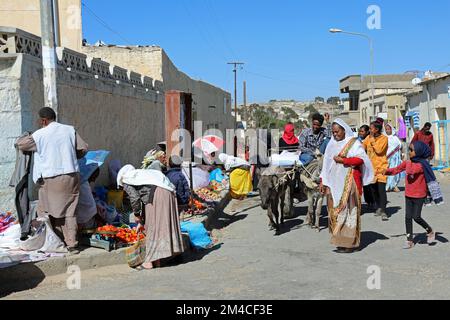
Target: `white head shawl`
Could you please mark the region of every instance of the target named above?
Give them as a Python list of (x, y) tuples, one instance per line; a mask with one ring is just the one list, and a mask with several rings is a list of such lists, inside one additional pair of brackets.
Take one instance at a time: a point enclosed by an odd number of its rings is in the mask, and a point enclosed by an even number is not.
[(123, 186), (123, 184), (126, 184), (134, 186), (154, 185), (155, 186), (160, 187), (169, 191), (174, 192), (175, 188), (168, 178), (160, 171), (156, 170), (148, 169), (136, 169), (131, 165), (127, 165), (120, 170), (118, 176), (118, 180), (117, 182), (118, 186)]
[(122, 186), (123, 186), (123, 181), (122, 181), (125, 174), (130, 171), (135, 170), (135, 167), (130, 164), (126, 165), (120, 169), (117, 175), (117, 187)]
[[(337, 207), (341, 199), (345, 185), (345, 179), (350, 169), (342, 164), (338, 164), (334, 161), (334, 157), (339, 155), (344, 147), (348, 144), (350, 140), (354, 138), (354, 134), (350, 127), (341, 119), (339, 118), (332, 122), (335, 123), (342, 127), (345, 131), (345, 138), (339, 142), (333, 136), (326, 149), (321, 176), (323, 185), (328, 186), (333, 197), (334, 205)], [(356, 157), (361, 159), (365, 162), (362, 166), (362, 175), (363, 185), (368, 185), (372, 183), (374, 178), (374, 172), (372, 164), (361, 143), (357, 139), (347, 154), (348, 158)]]
[(390, 135), (385, 134), (388, 138), (388, 148), (387, 155), (389, 155), (396, 149), (400, 146), (401, 146), (401, 142), (399, 138), (397, 137), (396, 132), (397, 134), (396, 130), (391, 124), (387, 123), (384, 127), (389, 126), (392, 130), (392, 134)]

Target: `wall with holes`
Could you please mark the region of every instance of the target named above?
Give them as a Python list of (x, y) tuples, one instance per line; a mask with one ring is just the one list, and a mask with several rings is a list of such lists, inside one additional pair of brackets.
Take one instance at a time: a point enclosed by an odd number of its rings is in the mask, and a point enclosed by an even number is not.
[[(111, 65), (99, 59), (88, 59), (85, 55), (68, 49), (58, 48), (58, 83), (59, 121), (63, 123), (73, 125), (92, 150), (103, 149), (111, 151), (109, 160), (118, 159), (124, 164), (130, 163), (139, 167), (143, 156), (160, 141), (164, 140), (164, 94), (154, 88), (160, 85), (152, 79), (122, 68)], [(0, 151), (0, 210), (14, 210), (13, 202), (14, 190), (7, 185), (14, 169), (16, 155), (13, 142), (23, 131), (33, 131), (37, 129), (37, 112), (43, 105), (42, 63), (39, 43), (40, 39), (19, 30), (5, 29), (0, 28), (0, 66)], [(108, 183), (106, 165), (102, 171), (101, 183)]]

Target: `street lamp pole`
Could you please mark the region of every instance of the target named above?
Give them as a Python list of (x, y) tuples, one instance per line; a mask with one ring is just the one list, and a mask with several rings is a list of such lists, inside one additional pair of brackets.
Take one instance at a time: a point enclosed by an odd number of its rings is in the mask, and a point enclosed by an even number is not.
[[(358, 36), (363, 37), (368, 40), (370, 49), (370, 54), (371, 82), (371, 98), (372, 106), (374, 110), (374, 116), (376, 113), (374, 101), (374, 53), (373, 40), (367, 35), (362, 33), (350, 32), (339, 29), (332, 28), (332, 29), (328, 30), (332, 33), (341, 33)], [(362, 122), (362, 108), (360, 108), (360, 116)]]

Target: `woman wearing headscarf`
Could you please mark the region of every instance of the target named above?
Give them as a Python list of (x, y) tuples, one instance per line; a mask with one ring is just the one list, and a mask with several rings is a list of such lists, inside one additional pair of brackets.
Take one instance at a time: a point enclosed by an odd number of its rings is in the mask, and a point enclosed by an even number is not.
[[(385, 131), (388, 138), (388, 150), (387, 152), (388, 168), (394, 168), (400, 165), (402, 161), (402, 143), (396, 134), (396, 130), (389, 124), (385, 124)], [(398, 175), (393, 176), (389, 176), (387, 180), (386, 189), (387, 192), (393, 191), (396, 192), (400, 192), (398, 186), (401, 177), (399, 173)]]
[(440, 188), (433, 171), (428, 161), (432, 151), (430, 147), (421, 141), (415, 141), (409, 146), (410, 161), (405, 161), (395, 168), (388, 169), (385, 174), (391, 176), (406, 171), (407, 178), (405, 184), (405, 211), (406, 213), (405, 220), (407, 236), (407, 240), (403, 248), (410, 249), (414, 246), (413, 237), (413, 220), (424, 228), (427, 233), (427, 243), (432, 244), (435, 240), (435, 233), (431, 227), (421, 216), (422, 209), (428, 193), (437, 205), (443, 205), (443, 197)]
[(145, 228), (146, 240), (146, 254), (144, 262), (138, 269), (150, 269), (160, 266), (161, 260), (181, 254), (184, 250), (181, 232), (176, 196), (174, 186), (164, 174), (158, 170), (146, 169), (136, 169), (130, 165), (126, 165), (118, 172), (117, 185), (123, 187), (125, 191), (129, 196), (136, 221)]
[(162, 149), (158, 148), (149, 151), (144, 158), (142, 164), (142, 169), (151, 169), (161, 171), (166, 171), (167, 163), (166, 154)]
[(332, 139), (327, 147), (324, 157), (323, 167), (321, 175), (321, 192), (327, 194), (327, 203), (329, 219), (329, 229), (332, 236), (331, 243), (337, 247), (337, 252), (342, 253), (347, 253), (352, 252), (360, 246), (360, 233), (361, 199), (363, 191), (363, 186), (372, 183), (374, 176), (372, 164), (365, 151), (362, 145), (354, 135), (350, 127), (342, 119), (336, 119), (332, 125)]
[(284, 132), (282, 136), (279, 140), (279, 150), (281, 154), (284, 151), (298, 151), (299, 149), (299, 140), (295, 135), (295, 127), (293, 123), (290, 122), (285, 125)]

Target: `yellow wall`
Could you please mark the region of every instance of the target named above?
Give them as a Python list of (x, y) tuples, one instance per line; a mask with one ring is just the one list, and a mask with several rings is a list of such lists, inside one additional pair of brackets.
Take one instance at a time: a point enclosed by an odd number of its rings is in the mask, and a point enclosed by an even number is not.
[[(18, 28), (39, 36), (41, 35), (40, 14), (40, 0), (0, 0), (0, 25), (3, 26)], [(60, 24), (61, 46), (69, 48), (77, 51), (81, 51), (82, 39), (81, 10), (81, 0), (59, 0), (59, 16)]]

